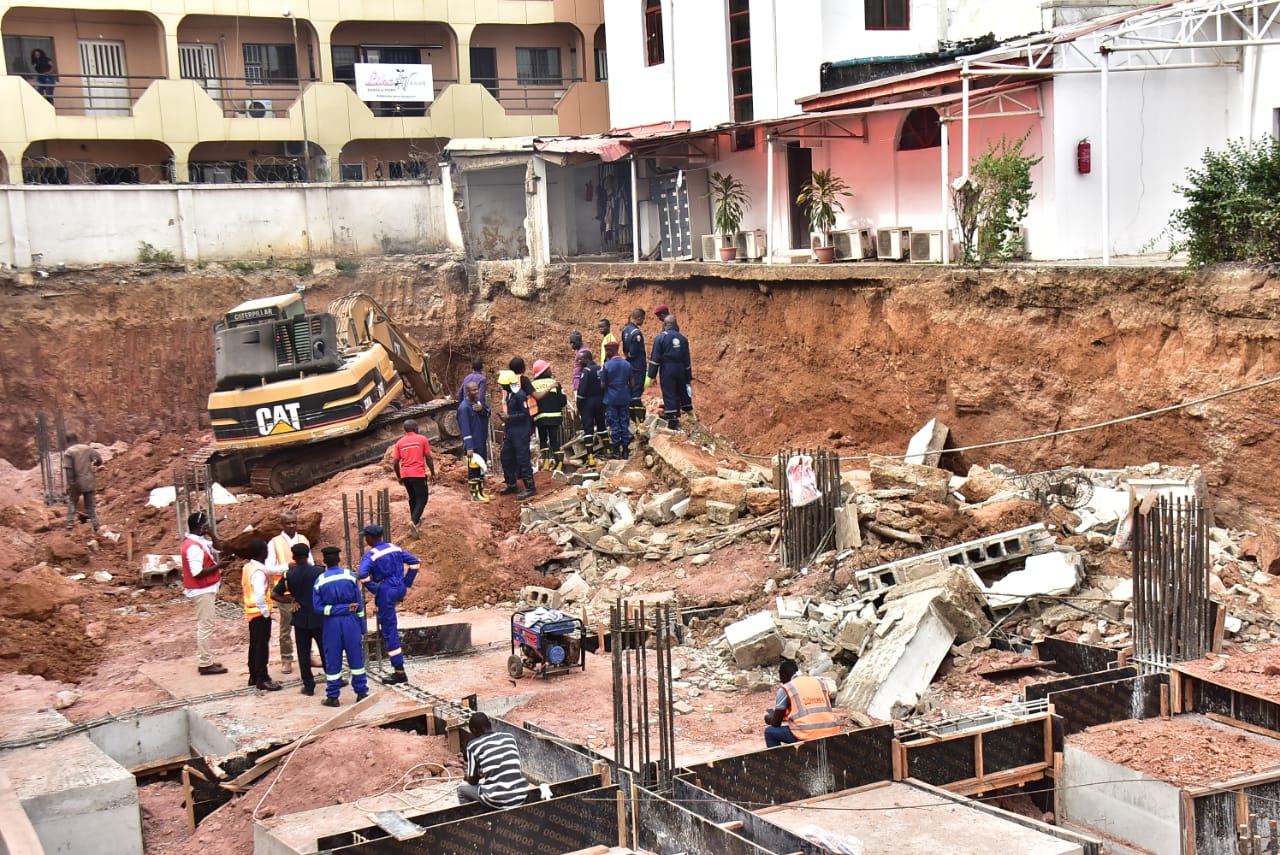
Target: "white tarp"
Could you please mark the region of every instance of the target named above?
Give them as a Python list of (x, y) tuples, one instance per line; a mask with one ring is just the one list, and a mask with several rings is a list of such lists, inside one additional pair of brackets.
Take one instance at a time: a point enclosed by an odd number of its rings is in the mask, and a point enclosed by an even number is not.
[(363, 101), (409, 101), (430, 102), (434, 100), (432, 66), (422, 64), (356, 63), (354, 67), (357, 96)]

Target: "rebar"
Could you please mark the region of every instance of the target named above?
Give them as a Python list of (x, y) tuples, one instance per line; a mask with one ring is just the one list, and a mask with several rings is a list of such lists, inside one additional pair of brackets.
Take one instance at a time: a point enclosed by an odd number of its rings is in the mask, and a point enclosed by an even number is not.
[(173, 468), (172, 476), (175, 493), (174, 500), (174, 509), (177, 534), (179, 540), (185, 536), (187, 519), (193, 512), (204, 511), (208, 517), (209, 535), (212, 540), (217, 539), (217, 521), (213, 493), (213, 482), (208, 464), (187, 463)]
[[(633, 772), (646, 786), (660, 789), (670, 786), (674, 765), (674, 716), (670, 649), (674, 611), (666, 604), (647, 611), (643, 602), (634, 607), (619, 599), (610, 612), (610, 636), (612, 657), (615, 767)], [(656, 708), (648, 687), (649, 678), (648, 643), (651, 637), (654, 643), (655, 656)]]
[(41, 475), (42, 493), (46, 506), (65, 505), (67, 501), (67, 495), (61, 461), (62, 453), (65, 449), (65, 432), (63, 414), (59, 410), (55, 416), (56, 422), (54, 435), (50, 436), (50, 429), (47, 416), (41, 412), (37, 414), (36, 439)]
[(1134, 650), (1136, 662), (1147, 670), (1166, 670), (1171, 663), (1202, 657), (1212, 644), (1209, 597), (1208, 519), (1205, 507), (1195, 499), (1158, 497), (1156, 501), (1136, 507), (1133, 518)]
[[(834, 532), (836, 511), (841, 501), (841, 487), (838, 455), (830, 452), (783, 449), (778, 456), (778, 470), (775, 474), (775, 483), (780, 484), (780, 502), (782, 526), (781, 545), (781, 563), (795, 571), (806, 567), (826, 548)], [(815, 483), (819, 495), (817, 499), (798, 507), (794, 505), (792, 488), (786, 474), (791, 460), (806, 455), (810, 460)]]

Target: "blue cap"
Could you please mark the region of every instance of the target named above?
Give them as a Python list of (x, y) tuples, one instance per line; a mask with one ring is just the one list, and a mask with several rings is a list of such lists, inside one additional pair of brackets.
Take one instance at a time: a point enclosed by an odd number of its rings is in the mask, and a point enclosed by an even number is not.
[(363, 529), (362, 534), (369, 536), (381, 537), (384, 532), (382, 526), (375, 524), (370, 524)]

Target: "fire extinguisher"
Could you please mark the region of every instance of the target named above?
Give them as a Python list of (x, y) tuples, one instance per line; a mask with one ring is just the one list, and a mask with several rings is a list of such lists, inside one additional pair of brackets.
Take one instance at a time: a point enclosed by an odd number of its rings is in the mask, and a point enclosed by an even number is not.
[(1078, 173), (1084, 175), (1090, 174), (1091, 170), (1091, 144), (1088, 138), (1084, 138), (1078, 143), (1076, 151), (1077, 167)]

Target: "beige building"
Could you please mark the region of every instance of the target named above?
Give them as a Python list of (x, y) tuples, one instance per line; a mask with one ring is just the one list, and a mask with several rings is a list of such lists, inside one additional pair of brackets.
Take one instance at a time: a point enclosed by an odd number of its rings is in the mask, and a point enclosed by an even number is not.
[(602, 0), (97, 0), (43, 0), (36, 5), (0, 5), (6, 75), (0, 77), (0, 183), (96, 184), (181, 182), (216, 183), (314, 180), (375, 181), (434, 177), (443, 145), (454, 137), (515, 137), (594, 133), (609, 128)]

